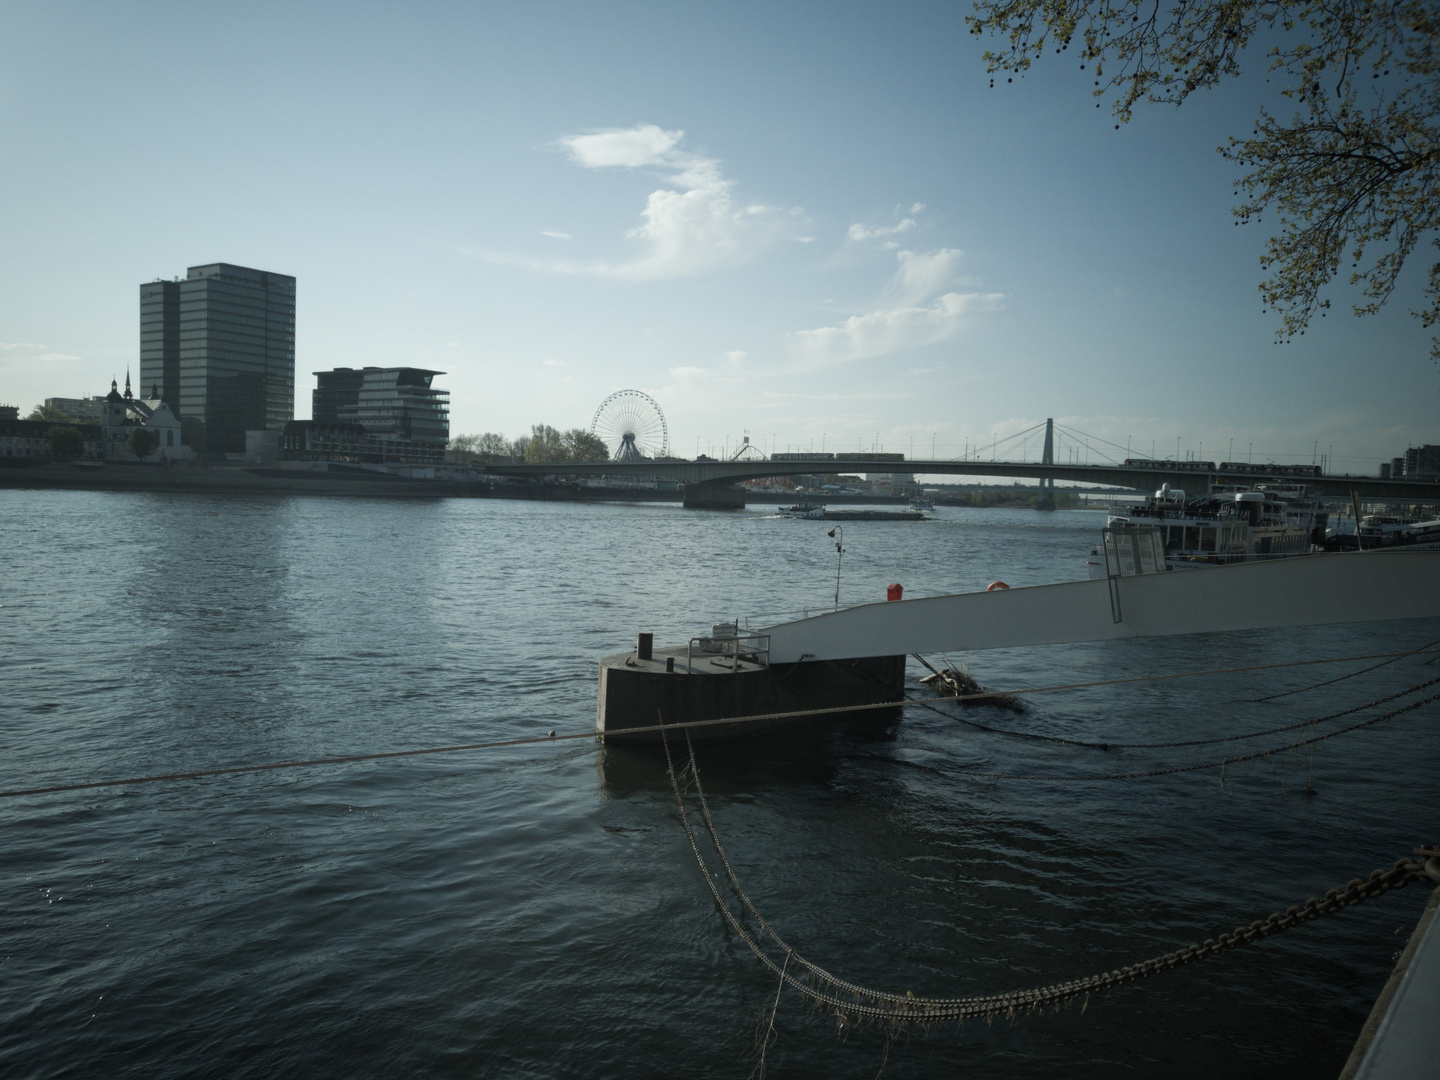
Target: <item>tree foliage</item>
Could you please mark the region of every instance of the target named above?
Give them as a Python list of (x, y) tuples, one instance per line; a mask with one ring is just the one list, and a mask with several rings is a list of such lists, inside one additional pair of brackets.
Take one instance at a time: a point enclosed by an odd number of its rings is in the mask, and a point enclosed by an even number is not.
[(548, 425), (534, 425), (523, 457), (527, 463), (557, 463), (605, 461), (609, 459), (609, 452), (605, 442), (582, 428), (571, 429), (563, 433)]
[[(1113, 93), (1116, 120), (1126, 123), (1138, 101), (1181, 104), (1191, 93), (1240, 74), (1249, 49), (1263, 50), (1269, 71), (1288, 80), (1283, 92), (1298, 108), (1288, 119), (1261, 108), (1250, 137), (1231, 139), (1219, 152), (1243, 168), (1244, 201), (1233, 209), (1239, 222), (1248, 223), (1273, 206), (1281, 220), (1260, 261), (1268, 276), (1259, 286), (1265, 305), (1282, 314), (1281, 340), (1303, 331), (1313, 316), (1331, 306), (1320, 294), (1350, 262), (1349, 282), (1363, 293), (1355, 314), (1374, 314), (1389, 298), (1406, 261), (1422, 241), (1440, 245), (1440, 80), (1435, 49), (1440, 17), (1438, 0), (1170, 0), (1166, 5), (1128, 0), (979, 0), (968, 22), (974, 34), (1004, 34), (1008, 46), (984, 53), (990, 72), (1024, 73), (1042, 53), (1076, 48), (1081, 68), (1091, 69), (1096, 97)], [(1412, 312), (1428, 328), (1440, 321), (1440, 266), (1431, 265), (1422, 307)], [(1440, 358), (1439, 337), (1432, 339), (1432, 355)]]
[(45, 421), (55, 423), (73, 422), (74, 418), (60, 409), (49, 405), (40, 405), (34, 407), (25, 419), (32, 421)]
[(481, 462), (486, 463), (513, 462), (545, 463), (608, 461), (609, 452), (605, 442), (580, 427), (563, 432), (544, 424), (532, 426), (530, 435), (511, 441), (502, 434), (489, 432), (479, 435), (460, 435), (451, 439), (447, 449), (447, 460), (459, 463)]
[(582, 428), (574, 428), (564, 433), (563, 444), (568, 455), (567, 460), (575, 462), (591, 462), (608, 461), (610, 456), (608, 446), (604, 440)]
[(76, 427), (65, 424), (52, 424), (47, 431), (47, 440), (51, 456), (60, 459), (70, 459), (83, 457), (85, 449), (83, 433)]
[(140, 460), (143, 461), (158, 449), (160, 443), (159, 434), (139, 427), (130, 432), (126, 444), (130, 453)]
[(502, 462), (511, 460), (514, 456), (514, 445), (501, 434), (488, 432), (483, 434), (460, 435), (452, 438), (448, 444), (446, 456), (449, 461), (463, 464), (479, 462)]

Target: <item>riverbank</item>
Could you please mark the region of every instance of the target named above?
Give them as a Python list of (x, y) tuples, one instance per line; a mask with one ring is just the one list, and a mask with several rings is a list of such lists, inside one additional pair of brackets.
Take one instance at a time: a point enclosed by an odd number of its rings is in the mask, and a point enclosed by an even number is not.
[[(308, 469), (236, 465), (133, 463), (48, 462), (0, 468), (0, 489), (156, 492), (249, 495), (253, 494), (310, 495), (393, 498), (494, 498), (581, 502), (681, 502), (684, 489), (602, 488), (574, 482), (542, 482), (481, 475), (469, 478), (437, 479), (408, 478), (347, 465)], [(826, 503), (880, 505), (907, 503), (900, 495), (826, 495)], [(796, 501), (794, 492), (746, 492), (746, 503), (777, 504)]]

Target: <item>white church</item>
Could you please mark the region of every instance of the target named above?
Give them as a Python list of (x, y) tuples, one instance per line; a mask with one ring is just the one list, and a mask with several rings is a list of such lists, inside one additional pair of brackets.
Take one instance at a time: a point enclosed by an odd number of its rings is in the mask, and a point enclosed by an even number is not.
[(105, 461), (141, 461), (129, 448), (130, 433), (144, 429), (158, 437), (157, 449), (143, 460), (152, 461), (188, 460), (193, 457), (193, 451), (182, 443), (180, 420), (159, 396), (157, 387), (153, 387), (149, 398), (135, 398), (132, 394), (128, 370), (125, 389), (121, 394), (113, 378), (111, 388), (102, 405), (101, 424)]

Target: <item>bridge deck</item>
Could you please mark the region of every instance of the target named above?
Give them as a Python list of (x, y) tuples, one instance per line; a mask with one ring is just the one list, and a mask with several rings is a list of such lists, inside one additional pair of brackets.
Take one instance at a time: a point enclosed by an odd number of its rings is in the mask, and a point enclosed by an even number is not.
[(1322, 495), (1403, 500), (1422, 502), (1440, 500), (1440, 483), (1345, 476), (1302, 477), (1233, 472), (1138, 468), (1121, 465), (1081, 465), (979, 460), (839, 461), (748, 461), (594, 462), (554, 464), (493, 464), (482, 466), (487, 473), (518, 477), (536, 477), (548, 475), (650, 477), (675, 480), (688, 484), (720, 484), (799, 474), (834, 475), (838, 474), (906, 472), (913, 474), (1052, 479), (1058, 482), (1102, 485), (1149, 492), (1168, 482), (1174, 488), (1202, 490), (1209, 483), (1301, 482), (1311, 491)]

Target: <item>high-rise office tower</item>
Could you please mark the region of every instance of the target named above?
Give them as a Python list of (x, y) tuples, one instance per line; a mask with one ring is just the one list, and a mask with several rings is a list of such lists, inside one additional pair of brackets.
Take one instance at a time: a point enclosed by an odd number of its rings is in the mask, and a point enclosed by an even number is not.
[(148, 392), (153, 385), (182, 421), (185, 443), (200, 453), (244, 453), (246, 430), (281, 429), (294, 415), (295, 314), (295, 277), (222, 263), (190, 267), (185, 280), (156, 281), (140, 285), (140, 384)]

